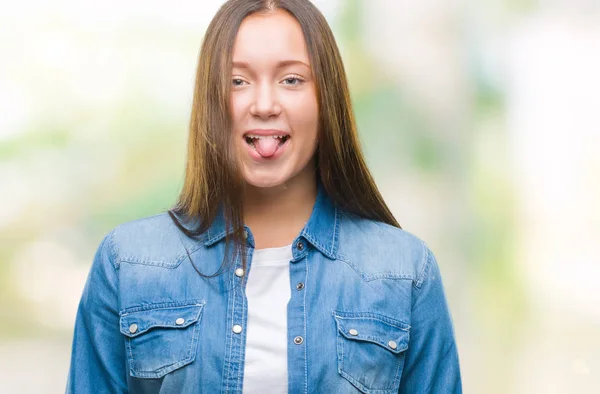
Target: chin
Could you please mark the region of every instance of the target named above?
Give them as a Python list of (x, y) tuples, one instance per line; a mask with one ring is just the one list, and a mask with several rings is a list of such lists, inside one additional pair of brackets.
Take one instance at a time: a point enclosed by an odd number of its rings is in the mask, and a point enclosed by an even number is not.
[(290, 178), (284, 174), (280, 173), (274, 173), (272, 174), (244, 174), (244, 180), (247, 185), (258, 188), (271, 188), (281, 186), (285, 184)]

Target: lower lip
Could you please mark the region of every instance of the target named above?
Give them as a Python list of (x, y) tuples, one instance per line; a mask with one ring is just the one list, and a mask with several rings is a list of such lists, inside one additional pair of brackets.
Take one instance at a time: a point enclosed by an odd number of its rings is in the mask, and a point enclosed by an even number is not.
[(268, 161), (275, 160), (281, 156), (289, 143), (291, 139), (289, 136), (288, 138), (276, 151), (272, 156), (268, 157), (264, 157), (260, 155), (256, 149), (245, 141), (245, 137), (243, 143), (245, 144), (249, 154), (254, 160), (259, 161)]

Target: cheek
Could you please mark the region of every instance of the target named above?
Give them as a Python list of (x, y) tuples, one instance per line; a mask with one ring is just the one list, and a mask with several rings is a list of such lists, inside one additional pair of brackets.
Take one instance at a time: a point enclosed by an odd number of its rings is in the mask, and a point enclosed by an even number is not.
[(230, 113), (231, 119), (233, 123), (234, 128), (237, 126), (241, 118), (243, 118), (244, 112), (244, 101), (241, 97), (237, 97), (233, 96), (230, 100)]
[(292, 104), (291, 117), (292, 117), (291, 121), (299, 128), (301, 128), (303, 133), (310, 132), (315, 132), (318, 124), (318, 104), (315, 96), (308, 94), (300, 99), (295, 99)]

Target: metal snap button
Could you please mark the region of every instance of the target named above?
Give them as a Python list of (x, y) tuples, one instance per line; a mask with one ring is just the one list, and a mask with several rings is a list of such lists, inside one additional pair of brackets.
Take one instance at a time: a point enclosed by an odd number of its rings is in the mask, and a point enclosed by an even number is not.
[(294, 339), (294, 343), (298, 345), (299, 345), (303, 343), (303, 338), (300, 336), (296, 336)]
[(242, 332), (242, 326), (238, 325), (234, 325), (232, 329), (234, 333), (239, 334)]
[(186, 319), (181, 318), (177, 318), (179, 319), (176, 319), (175, 323), (178, 325), (180, 325), (184, 324), (185, 320)]
[(358, 335), (358, 331), (355, 329), (350, 329), (349, 332), (349, 334), (353, 336), (357, 336)]
[(388, 344), (389, 347), (394, 350), (397, 348), (397, 345), (395, 341), (389, 341)]
[(243, 234), (243, 238), (246, 239), (247, 239), (249, 235), (247, 230), (244, 230)]
[(138, 325), (134, 323), (129, 326), (129, 332), (133, 334), (138, 331)]
[(299, 282), (296, 287), (298, 291), (299, 290), (302, 290), (304, 287), (304, 283), (300, 282)]
[(302, 241), (298, 241), (296, 245), (297, 249), (300, 251), (302, 251), (304, 249), (304, 245)]
[(242, 277), (244, 274), (244, 270), (241, 268), (239, 268), (235, 270), (235, 275), (239, 277)]

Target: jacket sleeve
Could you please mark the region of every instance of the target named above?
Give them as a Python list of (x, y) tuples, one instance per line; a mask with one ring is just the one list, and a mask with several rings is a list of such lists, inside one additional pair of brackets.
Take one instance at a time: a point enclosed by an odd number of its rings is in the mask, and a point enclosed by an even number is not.
[(82, 294), (76, 317), (72, 347), (71, 360), (67, 383), (66, 393), (84, 394), (89, 393), (127, 393), (126, 360), (124, 340), (119, 330), (118, 295), (118, 280), (113, 245), (113, 231), (102, 240), (97, 251)]
[(455, 340), (453, 324), (445, 296), (439, 268), (435, 258), (429, 248), (425, 247), (425, 264), (420, 278), (413, 287), (413, 300), (409, 346), (405, 355), (405, 363), (400, 385), (399, 394), (423, 394), (428, 393), (443, 394), (447, 393), (458, 394), (462, 392), (458, 355)]

